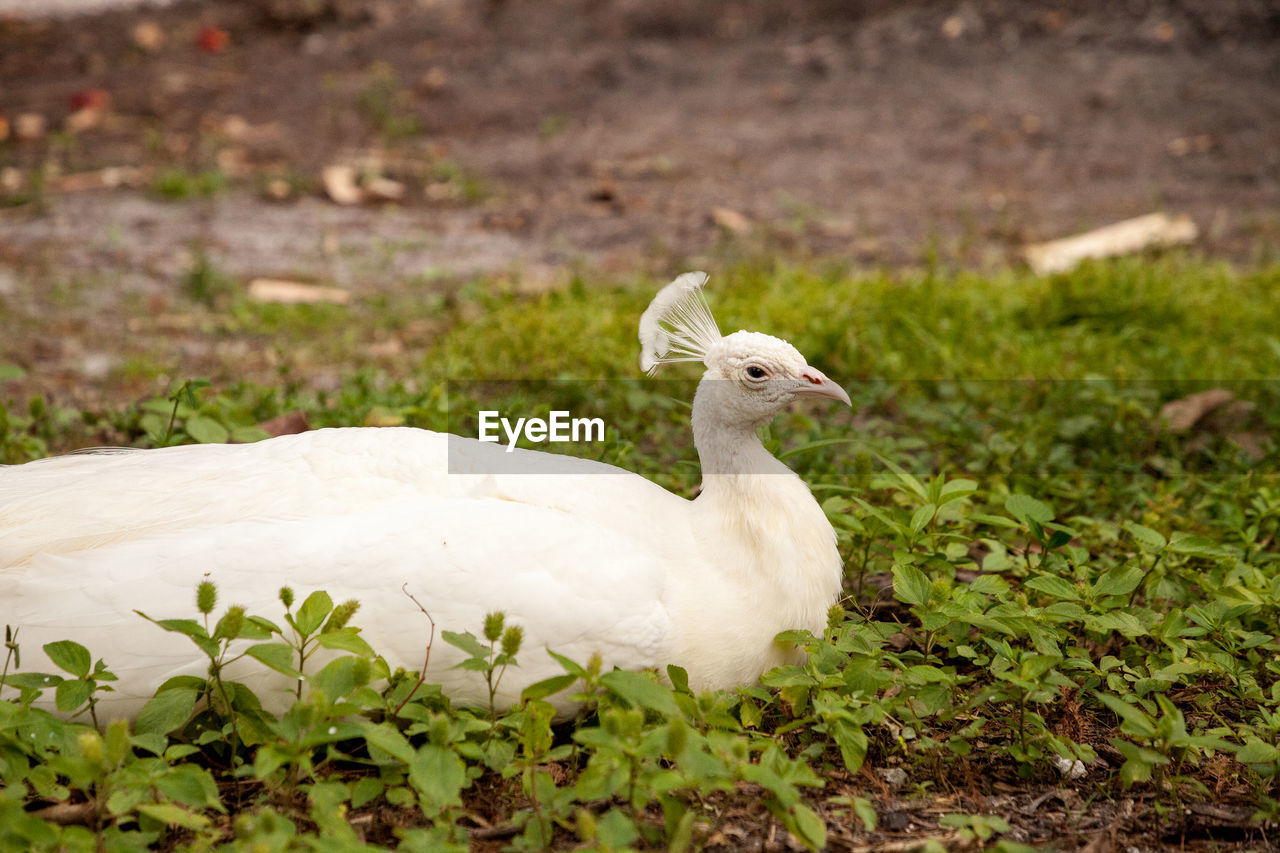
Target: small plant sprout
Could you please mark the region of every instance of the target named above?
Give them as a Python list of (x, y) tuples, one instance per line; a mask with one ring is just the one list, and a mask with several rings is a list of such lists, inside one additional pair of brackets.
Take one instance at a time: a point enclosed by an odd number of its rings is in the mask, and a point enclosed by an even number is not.
[(967, 841), (987, 842), (993, 835), (1010, 831), (1010, 824), (1003, 818), (996, 815), (982, 815), (948, 814), (939, 818), (939, 824), (956, 829), (958, 836)]
[(231, 654), (232, 642), (243, 639), (267, 639), (271, 632), (258, 621), (249, 619), (243, 606), (235, 605), (229, 607), (217, 621), (212, 631), (208, 629), (209, 617), (215, 608), (218, 597), (216, 584), (207, 577), (196, 586), (196, 605), (203, 618), (204, 625), (189, 619), (156, 619), (138, 610), (134, 612), (166, 631), (183, 634), (209, 659), (208, 677), (203, 686), (203, 698), (222, 715), (230, 719), (232, 730), (236, 730), (236, 704), (233, 700), (234, 691), (229, 688), (223, 677), (226, 666), (245, 656), (246, 651)]
[(448, 631), (441, 631), (445, 641), (471, 656), (457, 664), (456, 668), (480, 672), (484, 677), (487, 688), (490, 719), (496, 719), (496, 696), (503, 676), (509, 666), (516, 665), (516, 660), (523, 638), (523, 629), (518, 626), (505, 624), (505, 614), (497, 611), (486, 615), (483, 626), (483, 636), (488, 643), (487, 647), (481, 643), (469, 632), (460, 633)]
[[(718, 303), (729, 323), (776, 316), (823, 359), (856, 376), (979, 377), (857, 382), (852, 425), (794, 410), (767, 445), (819, 493), (846, 570), (839, 589), (805, 623), (772, 635), (781, 663), (737, 690), (702, 691), (695, 661), (669, 661), (656, 672), (616, 669), (607, 645), (557, 649), (513, 606), (489, 602), (459, 627), (429, 576), (404, 583), (395, 649), (371, 649), (357, 626), (369, 610), (293, 575), (266, 585), (262, 612), (225, 576), (192, 574), (173, 611), (126, 618), (119, 643), (90, 631), (50, 637), (9, 601), (11, 569), (0, 570), (0, 622), (6, 622), (0, 674), (0, 850), (290, 849), (534, 850), (879, 849), (889, 846), (998, 851), (1069, 848), (1098, 833), (1124, 847), (1265, 847), (1280, 810), (1280, 421), (1278, 261), (1247, 271), (1173, 255), (1085, 264), (1050, 280), (1013, 270), (993, 276), (928, 270), (856, 277), (745, 261)], [(414, 303), (363, 301), (339, 312), (229, 301), (219, 322), (279, 343), (282, 366), (291, 364), (289, 342), (304, 339), (318, 363), (344, 363), (390, 328), (408, 347), (428, 337), (442, 376), (405, 378), (358, 368), (333, 392), (308, 392), (299, 373), (216, 391), (177, 379), (148, 401), (110, 413), (72, 411), (37, 397), (15, 401), (37, 378), (32, 367), (0, 364), (0, 463), (18, 463), (92, 443), (167, 444), (262, 437), (254, 425), (295, 410), (319, 423), (393, 423), (451, 432), (456, 413), (529, 408), (530, 392), (444, 381), (443, 373), (603, 375), (632, 359), (636, 288), (574, 285), (543, 298), (507, 297), (509, 280), (478, 276), (459, 289), (412, 286)], [(610, 418), (608, 456), (684, 497), (698, 488), (688, 440), (689, 389), (613, 380), (595, 385), (552, 383), (566, 399), (536, 402), (574, 411), (588, 394)], [(116, 682), (134, 648), (159, 640), (187, 664), (138, 708)], [(1160, 429), (1161, 412), (1214, 385), (1235, 397), (1183, 434)], [(0, 467), (0, 564), (24, 543), (8, 536), (9, 493)], [(387, 115), (401, 114), (400, 85), (387, 75)], [(47, 595), (50, 613), (79, 593), (60, 584)], [(371, 328), (318, 337), (316, 331), (368, 320)], [(416, 177), (461, 186), (424, 163)], [(441, 685), (469, 678), (465, 704)], [(432, 316), (429, 332), (411, 331), (408, 316)], [(891, 819), (909, 798), (913, 828)]]
[[(335, 607), (327, 593), (320, 591), (312, 592), (301, 604), (296, 614), (291, 609), (295, 595), (290, 587), (281, 587), (278, 597), (285, 606), (285, 620), (292, 630), (292, 636), (285, 639), (296, 654), (296, 669), (299, 674), (303, 673), (308, 659), (327, 642), (327, 637), (343, 630), (359, 608), (359, 601), (349, 600)], [(296, 697), (301, 698), (303, 683), (300, 678), (296, 687)]]

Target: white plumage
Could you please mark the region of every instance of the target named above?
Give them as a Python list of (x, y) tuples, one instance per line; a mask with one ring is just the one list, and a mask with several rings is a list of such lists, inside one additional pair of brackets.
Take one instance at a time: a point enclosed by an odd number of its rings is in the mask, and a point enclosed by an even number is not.
[[(122, 678), (99, 706), (100, 716), (130, 716), (166, 678), (179, 674), (204, 675), (205, 664), (188, 641), (142, 620), (134, 609), (162, 618), (194, 616), (194, 587), (206, 574), (220, 586), (220, 600), (279, 621), (278, 588), (325, 589), (336, 601), (358, 598), (361, 634), (395, 666), (417, 669), (423, 659), (429, 627), (402, 587), (424, 605), (441, 629), (479, 633), (486, 612), (502, 611), (526, 633), (518, 666), (503, 677), (501, 703), (511, 703), (526, 684), (563, 672), (544, 648), (583, 662), (598, 652), (607, 668), (686, 667), (694, 688), (725, 688), (749, 682), (796, 653), (772, 641), (787, 628), (821, 629), (840, 588), (841, 565), (833, 530), (804, 483), (763, 448), (755, 431), (798, 395), (849, 398), (784, 340), (745, 331), (721, 337), (699, 291), (706, 275), (691, 272), (662, 290), (641, 320), (642, 367), (698, 357), (706, 364), (691, 416), (704, 477), (700, 497), (687, 501), (634, 474), (602, 463), (523, 450), (415, 429), (328, 429), (244, 445), (208, 445), (73, 455), (0, 469), (0, 622), (21, 628), (23, 670), (56, 671), (38, 650), (43, 643), (69, 638), (86, 646)], [(478, 674), (453, 668), (461, 653), (437, 640), (427, 676), (459, 702), (484, 703), (488, 696)], [(237, 673), (269, 704), (284, 705), (293, 685), (256, 664)]]

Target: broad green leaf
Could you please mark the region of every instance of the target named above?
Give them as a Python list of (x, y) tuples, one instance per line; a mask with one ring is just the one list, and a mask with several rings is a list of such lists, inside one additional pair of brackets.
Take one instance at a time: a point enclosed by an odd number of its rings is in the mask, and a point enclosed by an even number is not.
[(1144, 550), (1153, 551), (1161, 551), (1166, 547), (1167, 541), (1163, 535), (1149, 527), (1127, 520), (1122, 525), (1124, 529), (1130, 533)]
[(1042, 592), (1059, 599), (1072, 600), (1078, 600), (1081, 596), (1075, 585), (1068, 582), (1060, 577), (1053, 575), (1038, 575), (1024, 582), (1025, 587)]
[(569, 658), (550, 649), (547, 649), (547, 654), (560, 663), (567, 673), (574, 675), (579, 678), (585, 678), (589, 675), (586, 668)]
[(547, 678), (524, 687), (521, 695), (522, 700), (540, 700), (560, 692), (568, 688), (578, 681), (578, 676), (568, 673)]
[(958, 478), (949, 481), (943, 485), (940, 492), (941, 498), (938, 503), (941, 505), (960, 498), (968, 496), (978, 490), (979, 484), (973, 480), (962, 478)]
[(967, 520), (978, 523), (1008, 528), (1017, 528), (1019, 525), (1014, 521), (1009, 518), (982, 513), (972, 513), (967, 516)]
[(357, 629), (350, 627), (346, 627), (338, 630), (327, 631), (318, 635), (317, 640), (319, 646), (329, 649), (341, 650), (368, 657), (374, 657), (376, 652), (359, 634)]
[(652, 710), (667, 716), (679, 716), (680, 712), (670, 689), (658, 684), (642, 672), (623, 670), (617, 670), (604, 674), (601, 678), (602, 683), (635, 707)]
[(1067, 544), (1072, 540), (1072, 535), (1066, 531), (1058, 530), (1053, 532), (1049, 539), (1045, 544), (1046, 550), (1054, 550)]
[(328, 663), (318, 672), (309, 679), (312, 689), (323, 693), (332, 703), (350, 695), (356, 688), (361, 687), (369, 682), (371, 674), (370, 668), (367, 660), (349, 655), (336, 658)]
[(861, 769), (868, 750), (868, 739), (862, 728), (857, 724), (840, 720), (834, 720), (829, 725), (829, 731), (840, 750), (845, 766), (849, 773), (856, 773)]
[(1179, 533), (1174, 533), (1169, 540), (1168, 549), (1176, 553), (1193, 556), (1223, 556), (1230, 553), (1229, 549), (1224, 548), (1214, 541), (1202, 536)]
[(89, 675), (92, 665), (90, 653), (84, 646), (69, 640), (47, 643), (42, 647), (45, 653), (53, 663), (61, 669), (79, 678), (85, 678)]
[(148, 436), (154, 442), (158, 442), (166, 437), (169, 421), (168, 413), (163, 415), (156, 413), (145, 413), (139, 418), (138, 425)]
[(67, 680), (58, 684), (55, 691), (56, 708), (63, 713), (72, 711), (88, 702), (91, 694), (89, 685), (86, 681), (78, 680)]
[(696, 815), (695, 811), (686, 807), (677, 799), (673, 797), (663, 797), (664, 816), (666, 820), (668, 853), (686, 853), (693, 847), (693, 826)]
[(1038, 680), (1062, 660), (1060, 657), (1051, 655), (1030, 655), (1022, 659), (1019, 663), (1020, 674), (1025, 678), (1033, 681)]
[(460, 633), (442, 629), (441, 635), (445, 642), (458, 648), (474, 658), (487, 659), (491, 651), (488, 647), (484, 645), (470, 632), (464, 632)]
[(615, 808), (610, 810), (600, 817), (597, 822), (597, 837), (604, 849), (609, 850), (620, 850), (629, 847), (638, 837), (638, 832), (633, 822), (622, 810)]
[(792, 809), (795, 831), (802, 843), (811, 850), (815, 851), (825, 849), (827, 840), (826, 827), (822, 819), (810, 808), (803, 804), (797, 804)]
[(466, 768), (461, 759), (454, 751), (435, 744), (428, 743), (418, 749), (409, 764), (409, 781), (427, 806), (436, 810), (449, 806), (461, 805), (460, 791), (466, 783)]
[(1150, 780), (1154, 766), (1169, 764), (1169, 758), (1153, 750), (1123, 740), (1113, 739), (1110, 743), (1127, 759), (1121, 768), (1121, 780), (1125, 786), (1129, 787), (1138, 782), (1145, 782)]
[(270, 433), (255, 425), (237, 425), (230, 428), (230, 439), (236, 443), (252, 443), (266, 439), (270, 437)]
[(274, 643), (259, 643), (246, 648), (245, 653), (276, 671), (293, 678), (301, 677), (302, 673), (295, 668), (295, 649), (284, 643), (276, 642)]
[(331, 611), (333, 606), (330, 596), (322, 589), (309, 594), (299, 609), (295, 617), (295, 623), (299, 632), (304, 636), (309, 636), (317, 630)]
[(196, 691), (182, 688), (175, 688), (156, 693), (139, 711), (135, 726), (136, 733), (143, 734), (150, 733), (164, 735), (169, 733), (186, 723), (192, 715), (198, 695)]
[(1137, 588), (1145, 573), (1141, 566), (1134, 563), (1129, 563), (1113, 567), (1098, 578), (1095, 582), (1093, 588), (1094, 594), (1099, 596), (1114, 595), (1127, 595)]
[(365, 776), (356, 781), (351, 788), (351, 808), (358, 809), (374, 800), (382, 794), (385, 789), (385, 784), (381, 779), (371, 776)]
[(921, 570), (910, 564), (900, 564), (893, 567), (894, 587), (895, 595), (900, 600), (908, 604), (919, 606), (923, 606), (928, 603), (931, 593), (931, 583)]
[(1122, 730), (1129, 734), (1144, 738), (1154, 738), (1157, 733), (1155, 722), (1144, 712), (1135, 706), (1112, 694), (1102, 693), (1095, 694), (1100, 701), (1120, 717), (1122, 721)]
[(219, 651), (218, 644), (211, 639), (203, 625), (193, 619), (168, 619), (156, 620), (151, 618), (140, 610), (133, 611), (166, 631), (178, 633), (188, 636), (205, 653), (211, 657), (215, 657)]
[(1004, 596), (1009, 590), (1010, 583), (997, 575), (993, 574), (980, 574), (969, 583), (969, 589), (973, 592), (985, 595)]
[(155, 787), (165, 796), (191, 808), (202, 809), (212, 808), (221, 811), (226, 811), (219, 800), (217, 784), (209, 771), (194, 764), (188, 763), (171, 768), (154, 781)]
[(910, 523), (910, 528), (914, 533), (918, 533), (932, 521), (937, 511), (937, 506), (931, 503), (927, 503), (919, 507), (913, 514)]
[(415, 750), (401, 732), (387, 723), (377, 724), (363, 720), (359, 724), (362, 735), (370, 746), (377, 747), (405, 764), (411, 763), (415, 758)]
[(65, 680), (63, 676), (55, 674), (38, 672), (15, 673), (11, 672), (4, 677), (3, 685), (21, 689), (43, 689), (54, 688)]
[(226, 443), (230, 437), (228, 430), (220, 423), (206, 416), (196, 415), (187, 419), (184, 425), (184, 429), (189, 436), (197, 442), (204, 444)]
[(893, 486), (902, 491), (908, 491), (923, 501), (929, 501), (929, 493), (919, 479), (891, 460), (879, 454), (875, 454), (876, 458), (896, 475), (901, 486)]
[(157, 803), (155, 804), (146, 804), (138, 806), (138, 811), (170, 827), (180, 827), (192, 830), (200, 830), (210, 825), (210, 819), (205, 815), (193, 812), (174, 804)]
[[(1243, 764), (1250, 765), (1273, 766), (1280, 762), (1280, 749), (1253, 737), (1236, 753), (1236, 759)], [(1270, 775), (1275, 775), (1273, 771)]]
[(136, 733), (128, 740), (135, 749), (147, 751), (157, 756), (165, 755), (168, 742), (164, 735), (153, 733)]
[(864, 829), (868, 832), (874, 831), (878, 822), (878, 815), (871, 801), (863, 797), (854, 797), (852, 802), (854, 812), (862, 823)]
[(1048, 505), (1035, 498), (1022, 494), (1015, 493), (1008, 496), (1004, 505), (1006, 510), (1023, 522), (1033, 521), (1043, 525), (1053, 519), (1054, 513)]
[(195, 638), (208, 638), (208, 633), (203, 625), (193, 619), (165, 619), (155, 620), (140, 611), (135, 611), (140, 615), (167, 631), (179, 633)]
[(982, 560), (981, 564), (983, 572), (990, 573), (999, 573), (1007, 571), (1015, 566), (1014, 560), (1010, 558), (1004, 545), (999, 543), (992, 545), (992, 540), (985, 539), (983, 540), (992, 550)]
[(800, 797), (796, 787), (781, 777), (774, 768), (761, 761), (760, 763), (744, 765), (741, 769), (743, 778), (764, 788), (775, 797), (786, 808), (798, 804)]
[(351, 826), (346, 819), (345, 803), (350, 799), (350, 789), (346, 783), (339, 781), (314, 782), (307, 791), (310, 807), (309, 811), (322, 836), (333, 841), (346, 841), (345, 849), (357, 849), (363, 847)]
[(905, 528), (881, 509), (859, 498), (852, 498), (857, 504), (874, 518), (884, 524), (887, 529), (905, 535)]
[(282, 628), (270, 620), (260, 616), (254, 615), (249, 615), (246, 620), (251, 623), (264, 632), (263, 637), (268, 637), (273, 634), (283, 634)]
[(1085, 621), (1088, 628), (1102, 633), (1117, 632), (1129, 638), (1143, 636), (1149, 633), (1148, 627), (1131, 612), (1121, 609), (1117, 609), (1097, 615), (1088, 615)]
[(290, 757), (284, 750), (272, 745), (264, 745), (254, 753), (253, 770), (255, 778), (264, 779), (269, 777), (290, 761)]

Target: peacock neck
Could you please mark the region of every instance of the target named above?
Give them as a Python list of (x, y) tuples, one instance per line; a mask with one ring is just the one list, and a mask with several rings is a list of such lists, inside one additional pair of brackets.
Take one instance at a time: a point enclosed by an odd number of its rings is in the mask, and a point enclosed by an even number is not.
[(704, 380), (699, 385), (692, 410), (692, 428), (703, 475), (702, 495), (721, 493), (737, 494), (744, 490), (768, 489), (768, 481), (781, 477), (788, 481), (796, 480), (794, 473), (765, 449), (756, 431), (761, 424), (738, 421), (726, 416), (727, 408), (719, 398), (725, 386), (723, 381)]
[(738, 426), (725, 416), (726, 406), (715, 404), (714, 395), (703, 394), (704, 380), (695, 399), (693, 414), (694, 439), (703, 468), (702, 492), (693, 503), (694, 526), (708, 543), (714, 543), (713, 564), (728, 577), (749, 577), (767, 599), (777, 620), (776, 628), (801, 627), (820, 632), (827, 608), (839, 592), (841, 564), (833, 528), (804, 481), (766, 450), (750, 422)]
[(756, 432), (759, 425), (745, 419), (734, 422), (731, 388), (726, 381), (713, 382), (704, 379), (695, 398), (692, 418), (695, 443), (703, 469), (702, 491), (693, 504), (693, 523), (706, 542), (713, 544), (711, 563), (723, 577), (737, 578), (732, 588), (748, 577), (759, 595), (768, 600), (776, 630), (765, 632), (770, 640), (776, 631), (795, 626), (821, 632), (827, 608), (839, 592), (842, 565), (833, 528), (804, 481), (766, 450)]

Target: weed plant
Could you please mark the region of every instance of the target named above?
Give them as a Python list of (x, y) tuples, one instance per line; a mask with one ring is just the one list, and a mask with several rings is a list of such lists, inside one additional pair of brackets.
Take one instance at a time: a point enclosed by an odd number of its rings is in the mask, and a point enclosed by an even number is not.
[[(710, 297), (724, 329), (757, 328), (782, 335), (851, 391), (853, 414), (804, 409), (778, 419), (764, 440), (809, 482), (836, 530), (846, 562), (846, 592), (821, 636), (791, 630), (778, 639), (807, 649), (805, 663), (777, 668), (739, 691), (694, 695), (678, 666), (661, 673), (602, 672), (598, 661), (560, 660), (564, 674), (529, 687), (515, 708), (456, 708), (417, 673), (393, 668), (359, 636), (357, 603), (335, 606), (321, 590), (281, 591), (279, 614), (217, 608), (212, 577), (192, 613), (138, 615), (138, 629), (184, 633), (210, 661), (207, 677), (176, 679), (159, 689), (135, 722), (98, 726), (93, 705), (125, 661), (100, 661), (72, 642), (44, 647), (60, 673), (33, 673), (21, 668), (21, 625), (8, 628), (0, 710), (0, 849), (463, 849), (489, 839), (517, 850), (554, 847), (691, 849), (759, 843), (780, 830), (804, 847), (886, 841), (886, 792), (870, 771), (895, 769), (924, 796), (988, 795), (996, 783), (1029, 792), (1073, 786), (1084, 802), (1132, 799), (1137, 815), (1175, 834), (1191, 803), (1209, 801), (1248, 807), (1257, 840), (1280, 815), (1280, 481), (1277, 465), (1280, 267), (1244, 271), (1179, 257), (1097, 264), (1051, 278), (940, 273), (848, 275), (744, 265), (713, 284)], [(631, 376), (635, 321), (649, 292), (624, 286), (515, 298), (477, 281), (443, 307), (458, 317), (413, 378), (354, 373), (337, 392), (310, 395), (303, 387), (186, 387), (118, 414), (61, 412), (46, 404), (0, 409), (0, 452), (14, 462), (57, 448), (70, 423), (97, 419), (138, 445), (254, 437), (253, 423), (298, 408), (316, 425), (382, 422), (442, 429), (485, 396), (484, 378)], [(604, 457), (690, 495), (698, 479), (687, 424), (688, 385), (647, 381), (590, 383), (593, 402), (612, 413)], [(518, 619), (493, 613), (475, 632), (442, 633), (495, 695), (505, 671), (522, 657)], [(916, 836), (940, 844), (1022, 849), (1008, 837), (1021, 819), (976, 808), (946, 808)], [(1161, 427), (1161, 406), (1210, 387), (1227, 388), (1245, 406), (1237, 423), (1173, 432)], [(291, 708), (277, 717), (247, 687), (224, 680), (225, 663), (239, 655), (300, 680)], [(573, 697), (583, 710), (571, 724), (556, 721), (550, 698)], [(506, 383), (486, 407), (527, 405), (519, 383)], [(1023, 819), (1021, 838), (1037, 844), (1068, 840)]]

